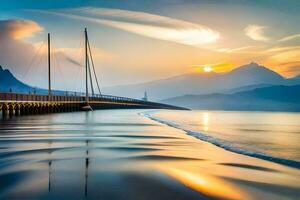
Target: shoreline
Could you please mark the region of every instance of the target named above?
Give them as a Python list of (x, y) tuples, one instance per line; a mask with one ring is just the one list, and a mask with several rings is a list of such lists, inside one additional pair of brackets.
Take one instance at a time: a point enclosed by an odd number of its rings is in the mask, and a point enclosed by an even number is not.
[(156, 117), (154, 117), (146, 113), (144, 115), (142, 112), (142, 115), (152, 120), (166, 125), (170, 127), (184, 131), (186, 134), (194, 137), (202, 141), (207, 142), (221, 148), (231, 152), (236, 153), (243, 155), (261, 159), (264, 160), (280, 164), (290, 167), (298, 169), (300, 169), (300, 162), (298, 161), (275, 157), (261, 153), (253, 152), (246, 150), (233, 147), (225, 141), (222, 141), (216, 138), (206, 135), (202, 133), (189, 130), (185, 129), (174, 123), (166, 121)]

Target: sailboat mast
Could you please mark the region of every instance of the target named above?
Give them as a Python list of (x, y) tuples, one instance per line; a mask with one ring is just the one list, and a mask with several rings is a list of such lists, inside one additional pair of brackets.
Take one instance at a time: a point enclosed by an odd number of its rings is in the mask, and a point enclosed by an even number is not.
[(89, 100), (88, 91), (88, 52), (87, 39), (88, 41), (87, 36), (87, 28), (85, 28), (85, 59), (86, 75), (86, 102), (87, 104)]
[(49, 101), (51, 97), (51, 62), (50, 53), (51, 55), (50, 48), (51, 50), (50, 43), (50, 33), (48, 33), (48, 91)]

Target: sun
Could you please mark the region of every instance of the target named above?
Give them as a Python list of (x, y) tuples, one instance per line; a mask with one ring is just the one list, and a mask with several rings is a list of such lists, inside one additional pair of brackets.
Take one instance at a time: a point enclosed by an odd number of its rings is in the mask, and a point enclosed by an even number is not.
[(205, 64), (203, 65), (192, 65), (193, 68), (194, 66), (194, 71), (198, 73), (209, 73), (213, 71), (214, 71), (213, 65), (209, 64)]
[(205, 72), (211, 72), (213, 70), (212, 67), (213, 66), (207, 65), (203, 66), (204, 73)]

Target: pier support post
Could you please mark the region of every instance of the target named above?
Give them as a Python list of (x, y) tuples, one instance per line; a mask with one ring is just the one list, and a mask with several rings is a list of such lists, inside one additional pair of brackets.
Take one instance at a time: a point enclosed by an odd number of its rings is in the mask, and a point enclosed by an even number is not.
[(20, 109), (20, 107), (17, 107), (15, 110), (15, 115), (18, 116), (21, 114)]
[(7, 108), (3, 109), (2, 115), (3, 113), (3, 118), (8, 118), (10, 114), (9, 111), (9, 110), (10, 109)]

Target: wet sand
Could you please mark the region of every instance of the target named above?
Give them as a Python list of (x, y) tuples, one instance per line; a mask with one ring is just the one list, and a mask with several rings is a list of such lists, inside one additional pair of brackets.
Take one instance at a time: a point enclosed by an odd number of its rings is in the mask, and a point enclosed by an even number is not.
[(230, 152), (188, 135), (183, 131), (161, 124), (138, 114), (142, 110), (107, 110), (86, 113), (82, 112), (34, 116), (26, 116), (8, 120), (2, 120), (0, 124), (0, 199), (273, 199), (298, 199), (300, 195), (300, 170), (267, 161)]

